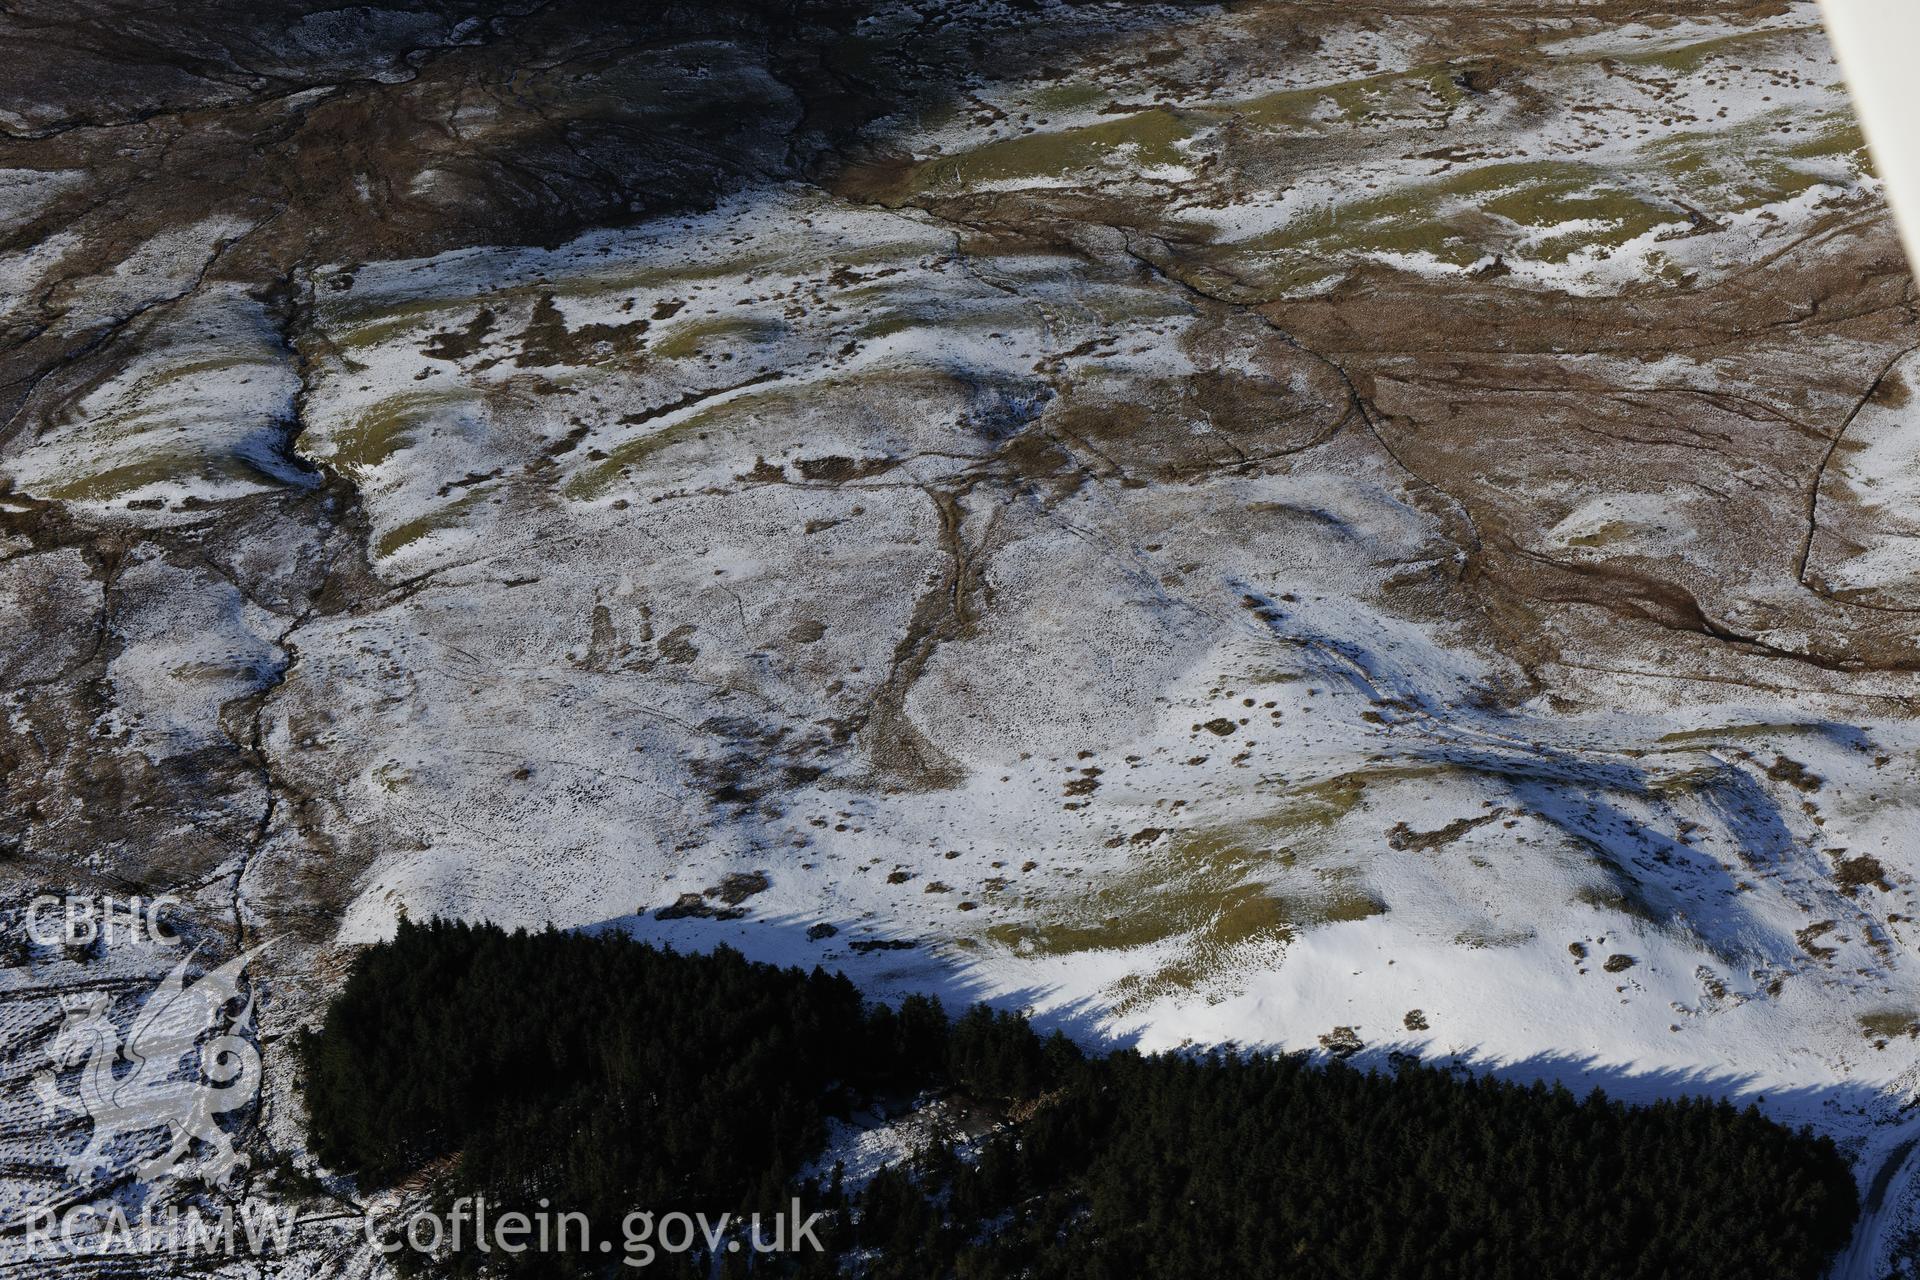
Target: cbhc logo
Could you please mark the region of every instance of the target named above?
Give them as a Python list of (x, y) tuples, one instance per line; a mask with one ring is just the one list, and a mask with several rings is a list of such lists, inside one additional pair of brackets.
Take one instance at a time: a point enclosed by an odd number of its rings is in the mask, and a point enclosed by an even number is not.
[(165, 907), (181, 905), (181, 899), (169, 894), (146, 897), (136, 895), (125, 898), (43, 894), (33, 899), (27, 910), (26, 929), (29, 938), (39, 945), (85, 947), (98, 941), (109, 946), (119, 941), (169, 946), (178, 944), (180, 937), (163, 926), (160, 913)]

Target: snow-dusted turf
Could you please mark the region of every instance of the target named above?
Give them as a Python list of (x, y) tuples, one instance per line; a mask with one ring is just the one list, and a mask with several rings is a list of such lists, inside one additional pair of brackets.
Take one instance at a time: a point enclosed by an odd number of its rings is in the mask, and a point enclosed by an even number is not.
[[(368, 494), (379, 573), (406, 590), (391, 605), (306, 626), (271, 732), (289, 770), (390, 846), (367, 873), (342, 936), (379, 937), (401, 908), (530, 924), (617, 921), (651, 938), (845, 966), (872, 989), (1011, 999), (1087, 1032), (1160, 1048), (1221, 1041), (1310, 1050), (1341, 1026), (1369, 1046), (1593, 1080), (1641, 1097), (1685, 1086), (1737, 1093), (1843, 1134), (1867, 1131), (1912, 1068), (1909, 820), (1920, 742), (1905, 719), (1860, 721), (1858, 701), (1616, 680), (1490, 711), (1504, 666), (1443, 619), (1394, 616), (1385, 583), (1451, 552), (1348, 412), (1324, 364), (1119, 262), (956, 250), (953, 234), (923, 216), (847, 209), (798, 189), (750, 197), (703, 218), (588, 239), (554, 252), (502, 251), (364, 268), (318, 304), (334, 358), (319, 370), (302, 450)], [(1636, 554), (1685, 555), (1689, 538), (1661, 493), (1628, 491), (1578, 507), (1553, 530), (1564, 546), (1626, 539)], [(771, 877), (737, 922), (649, 915), (742, 869)], [(1275, 415), (1226, 430), (1186, 390), (1202, 378), (1236, 378)], [(1841, 859), (1878, 858), (1888, 886), (1833, 884)], [(1010, 456), (1005, 443), (1033, 426), (1052, 454)], [(1124, 431), (1125, 405), (1165, 415)]]

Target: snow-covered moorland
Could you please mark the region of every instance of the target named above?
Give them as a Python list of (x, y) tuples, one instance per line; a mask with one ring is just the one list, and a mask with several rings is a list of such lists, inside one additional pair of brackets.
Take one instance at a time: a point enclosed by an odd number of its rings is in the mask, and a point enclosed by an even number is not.
[[(272, 938), (270, 1036), (309, 1020), (355, 946), (429, 914), (607, 930), (845, 970), (872, 994), (992, 999), (1093, 1041), (1291, 1048), (1384, 1062), (1393, 1051), (1644, 1097), (1723, 1092), (1840, 1138), (1868, 1186), (1915, 1132), (1903, 1117), (1920, 1060), (1915, 571), (1909, 281), (1812, 5), (1412, 5), (1074, 8), (1038, 25), (994, 4), (875, 9), (835, 49), (896, 92), (881, 106), (713, 32), (646, 56), (533, 24), (551, 58), (449, 23), (440, 59), (343, 85), (324, 40), (284, 79), (260, 137), (347, 110), (357, 92), (434, 124), (403, 140), (377, 135), (323, 199), (290, 168), (250, 202), (94, 223), (65, 176), (0, 184), (23, 226), (58, 217), (73, 230), (0, 247), (19, 389), (0, 449), (0, 593), (27, 625), (2, 634), (9, 881), (20, 901), (75, 875), (178, 892), (215, 948)], [(70, 956), (38, 953), (0, 975), (24, 1036), (90, 971)], [(82, 172), (89, 131), (14, 107), (11, 146), (76, 149), (20, 171)], [(270, 1052), (266, 1148), (300, 1155), (290, 1067)], [(1854, 1264), (1869, 1269), (1901, 1237), (1905, 1182), (1890, 1175)], [(553, 104), (580, 112), (588, 142), (553, 142)], [(515, 159), (484, 175), (462, 166), (492, 147)]]

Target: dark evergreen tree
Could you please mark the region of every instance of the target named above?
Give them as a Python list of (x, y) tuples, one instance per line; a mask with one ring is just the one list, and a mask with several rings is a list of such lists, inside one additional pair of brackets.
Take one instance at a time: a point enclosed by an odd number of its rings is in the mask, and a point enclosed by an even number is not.
[[(897, 1010), (866, 1004), (845, 977), (751, 963), (730, 950), (687, 956), (618, 938), (432, 923), (402, 925), (394, 940), (365, 950), (318, 1031), (302, 1037), (313, 1151), (329, 1164), (387, 1184), (439, 1161), (438, 1196), (485, 1195), (495, 1208), (579, 1209), (606, 1230), (634, 1209), (718, 1213), (782, 1208), (796, 1191), (831, 1214), (828, 1256), (658, 1258), (650, 1274), (783, 1276), (811, 1280), (852, 1272), (879, 1280), (1078, 1280), (1335, 1277), (1345, 1280), (1656, 1280), (1814, 1280), (1847, 1237), (1856, 1212), (1854, 1181), (1833, 1144), (1722, 1103), (1687, 1099), (1636, 1108), (1539, 1084), (1523, 1087), (1403, 1064), (1388, 1076), (1282, 1056), (1083, 1056), (1064, 1038), (1041, 1039), (1021, 1017), (976, 1006), (952, 1022), (935, 999), (910, 997)], [(907, 1097), (932, 1088), (1016, 1123), (966, 1152), (942, 1143), (848, 1196), (837, 1170), (824, 1187), (794, 1187), (797, 1172), (822, 1149), (827, 1115), (878, 1093)], [(616, 1258), (465, 1253), (433, 1267), (453, 1272), (495, 1269), (563, 1276), (623, 1273)]]

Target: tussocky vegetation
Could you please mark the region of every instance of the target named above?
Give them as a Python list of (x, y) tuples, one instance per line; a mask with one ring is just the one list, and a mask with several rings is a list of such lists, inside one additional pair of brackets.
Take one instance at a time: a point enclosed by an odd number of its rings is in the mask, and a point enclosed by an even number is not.
[[(441, 921), (402, 924), (393, 940), (366, 949), (318, 1029), (302, 1038), (314, 1153), (370, 1184), (389, 1185), (430, 1168), (435, 1196), (483, 1195), (502, 1209), (543, 1201), (611, 1223), (637, 1208), (715, 1213), (784, 1207), (793, 1195), (825, 1213), (824, 1251), (754, 1259), (755, 1274), (899, 1277), (1339, 1276), (1344, 1277), (1818, 1277), (1857, 1214), (1853, 1179), (1833, 1143), (1725, 1104), (1693, 1099), (1640, 1108), (1551, 1088), (1463, 1078), (1407, 1060), (1389, 1075), (1283, 1056), (1084, 1055), (1060, 1035), (1043, 1038), (1022, 1018), (978, 1007), (951, 1019), (934, 999), (910, 998), (897, 1010), (865, 1002), (846, 977), (749, 962), (732, 950), (685, 955), (616, 936), (518, 932)], [(828, 1117), (873, 1097), (928, 1099), (931, 1091), (1002, 1123), (970, 1149), (939, 1140), (856, 1190), (799, 1178), (826, 1145)], [(519, 1274), (618, 1273), (603, 1256), (473, 1254), (437, 1261), (436, 1270), (481, 1274), (508, 1261)], [(653, 1263), (707, 1276), (711, 1258), (690, 1254)], [(745, 1257), (722, 1251), (722, 1274), (744, 1274)]]

